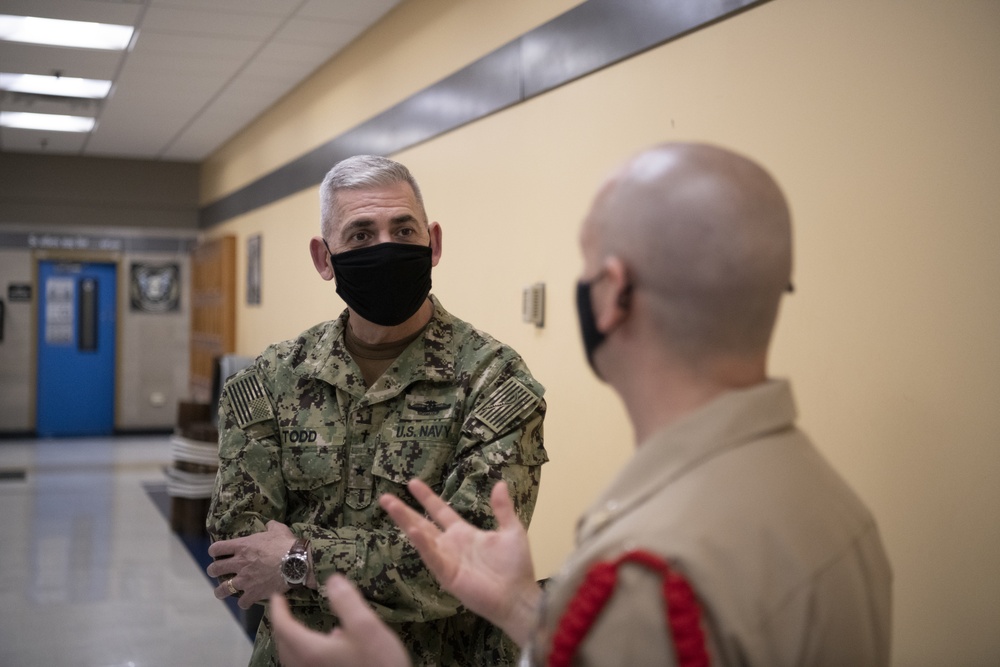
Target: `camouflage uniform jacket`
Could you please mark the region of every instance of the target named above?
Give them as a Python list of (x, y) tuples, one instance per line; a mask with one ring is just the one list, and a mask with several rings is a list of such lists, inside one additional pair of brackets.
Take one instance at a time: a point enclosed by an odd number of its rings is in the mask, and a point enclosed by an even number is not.
[[(543, 446), (544, 390), (515, 351), (446, 312), (433, 296), (435, 313), (422, 335), (412, 343), (367, 390), (360, 371), (343, 344), (347, 313), (307, 330), (296, 339), (268, 347), (253, 364), (226, 381), (219, 404), (220, 465), (207, 523), (212, 538), (222, 540), (264, 531), (268, 519), (286, 523), (297, 536), (309, 539), (316, 577), (319, 582), (340, 571), (357, 585), (382, 618), (399, 633), (417, 665), (490, 665), (516, 662), (516, 648), (497, 630), (461, 608), (456, 599), (441, 590), (416, 553), (376, 501), (381, 494), (389, 491), (416, 507), (404, 484), (417, 476), (445, 498), (466, 519), (483, 528), (497, 527), (488, 501), (490, 489), (499, 479), (507, 482), (522, 522), (527, 526), (536, 502), (541, 466), (548, 459)], [(287, 593), (295, 616), (312, 628), (327, 631), (337, 623), (320, 593), (301, 587)], [(257, 634), (251, 666), (277, 664), (266, 613)]]

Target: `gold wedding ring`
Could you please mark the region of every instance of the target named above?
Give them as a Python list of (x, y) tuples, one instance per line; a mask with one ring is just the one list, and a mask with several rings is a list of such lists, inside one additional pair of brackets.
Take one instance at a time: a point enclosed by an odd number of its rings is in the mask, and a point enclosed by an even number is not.
[(236, 596), (239, 592), (235, 587), (232, 580), (234, 578), (226, 579), (226, 582), (230, 595)]

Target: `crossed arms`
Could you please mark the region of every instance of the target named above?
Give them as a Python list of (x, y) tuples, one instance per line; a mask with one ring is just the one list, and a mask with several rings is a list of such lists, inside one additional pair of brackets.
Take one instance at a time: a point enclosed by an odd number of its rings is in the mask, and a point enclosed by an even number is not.
[[(526, 532), (517, 516), (505, 484), (496, 484), (491, 491), (491, 503), (499, 528), (493, 531), (484, 531), (469, 524), (423, 482), (415, 479), (408, 483), (409, 491), (427, 511), (428, 519), (391, 494), (383, 495), (379, 500), (381, 506), (403, 531), (444, 590), (458, 598), (467, 608), (498, 626), (523, 648), (532, 632), (542, 591), (536, 582)], [(391, 630), (380, 622), (357, 591), (341, 575), (333, 575), (326, 584), (326, 591), (333, 611), (341, 620), (341, 625), (331, 633), (323, 634), (305, 628), (292, 618), (286, 601), (279, 594), (272, 597), (272, 622), (282, 661), (292, 667), (315, 667), (341, 665), (403, 667), (411, 664), (406, 651)]]

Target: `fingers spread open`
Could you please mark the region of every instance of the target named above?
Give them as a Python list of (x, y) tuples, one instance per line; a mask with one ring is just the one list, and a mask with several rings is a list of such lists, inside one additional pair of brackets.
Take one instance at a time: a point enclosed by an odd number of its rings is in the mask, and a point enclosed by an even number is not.
[(502, 481), (495, 484), (491, 492), (491, 505), (501, 530), (513, 526), (515, 523), (520, 524), (520, 520), (517, 516), (515, 509), (505, 482)]
[(441, 528), (446, 529), (455, 523), (465, 521), (451, 507), (426, 484), (419, 479), (413, 478), (407, 485), (411, 493), (421, 504), (430, 516)]
[(389, 515), (398, 526), (407, 534), (421, 524), (428, 522), (425, 518), (396, 497), (390, 494), (385, 494), (378, 499), (381, 506)]
[(358, 590), (352, 585), (341, 574), (331, 575), (326, 584), (326, 592), (332, 610), (340, 619), (345, 630), (350, 631), (377, 622), (377, 618)]
[(441, 556), (438, 551), (437, 540), (441, 534), (440, 529), (425, 517), (419, 514), (396, 497), (387, 494), (380, 498), (380, 504), (405, 534), (426, 564), (436, 576), (440, 578)]
[(311, 641), (315, 641), (315, 633), (299, 623), (292, 616), (287, 602), (281, 594), (275, 594), (271, 596), (269, 613), (273, 626), (274, 634), (282, 661), (288, 663), (303, 664), (303, 653), (304, 647), (309, 646)]

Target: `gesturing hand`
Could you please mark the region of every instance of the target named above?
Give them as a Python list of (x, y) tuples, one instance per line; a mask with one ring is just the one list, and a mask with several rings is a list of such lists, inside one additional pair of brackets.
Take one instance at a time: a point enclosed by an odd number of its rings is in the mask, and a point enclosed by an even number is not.
[(456, 596), (466, 607), (500, 627), (523, 648), (529, 637), (541, 592), (536, 582), (526, 533), (517, 516), (505, 484), (497, 483), (491, 493), (491, 504), (500, 527), (495, 531), (480, 530), (464, 520), (423, 482), (414, 478), (408, 485), (410, 492), (426, 510), (432, 520), (428, 520), (391, 494), (383, 495), (379, 501), (381, 505), (407, 536), (444, 589)]
[(342, 575), (334, 575), (327, 581), (326, 590), (333, 612), (340, 620), (341, 625), (327, 635), (307, 628), (295, 620), (284, 597), (277, 594), (271, 597), (270, 617), (281, 663), (287, 667), (408, 667), (411, 663), (406, 650), (396, 635), (381, 622), (356, 589)]

